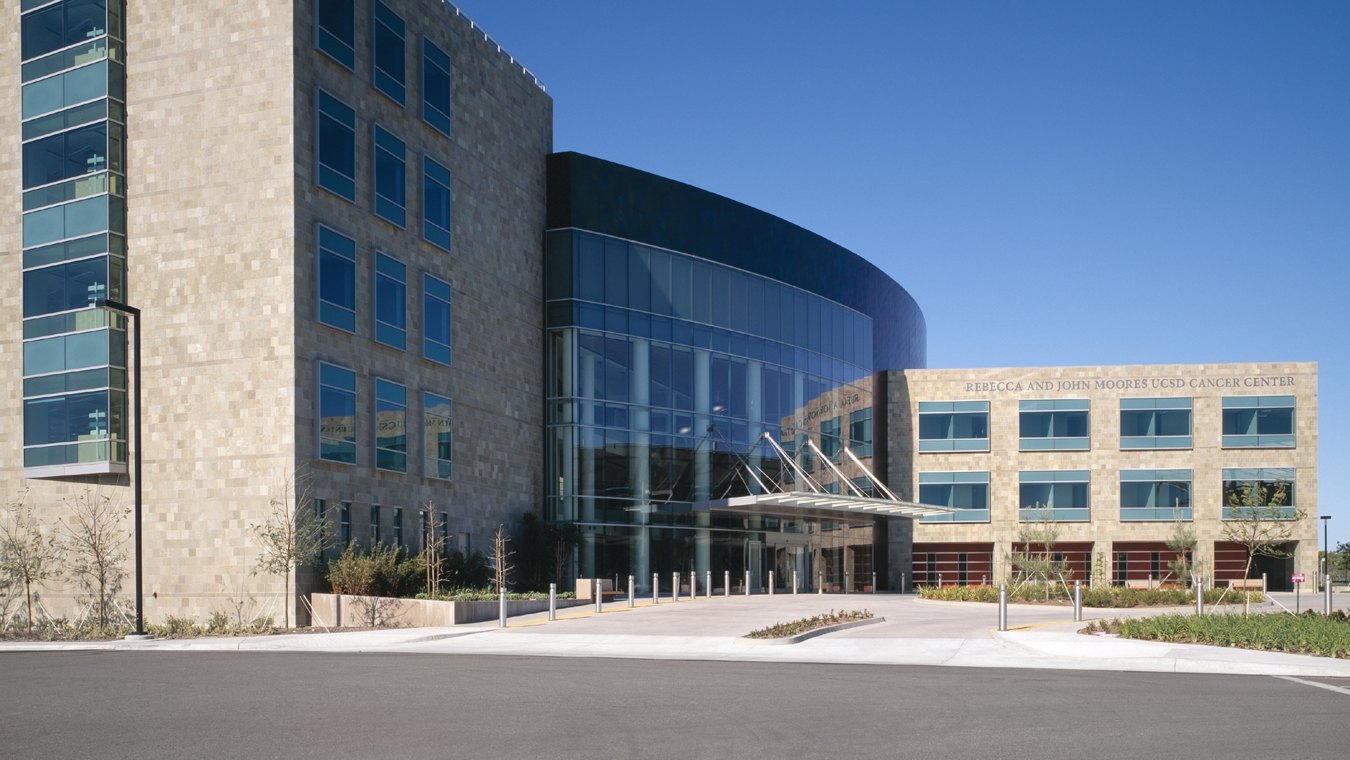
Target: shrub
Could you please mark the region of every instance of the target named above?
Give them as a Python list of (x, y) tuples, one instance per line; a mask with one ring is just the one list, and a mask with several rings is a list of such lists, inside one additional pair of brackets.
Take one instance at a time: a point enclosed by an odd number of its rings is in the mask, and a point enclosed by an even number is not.
[[(1162, 606), (1186, 606), (1194, 603), (1194, 591), (1185, 589), (1144, 589), (1113, 586), (1082, 589), (1083, 606), (1091, 608), (1124, 608)], [(998, 589), (994, 586), (947, 586), (943, 587), (919, 587), (920, 598), (950, 601), (998, 602)], [(1009, 602), (1042, 602), (1047, 598), (1046, 587), (1036, 584), (1009, 589)], [(1244, 601), (1240, 592), (1225, 593), (1226, 589), (1209, 589), (1204, 592), (1205, 604), (1210, 605), (1223, 604), (1240, 604)], [(1050, 587), (1049, 600), (1068, 601), (1069, 597), (1062, 585)], [(1251, 602), (1256, 603), (1265, 600), (1260, 593), (1251, 593)]]
[(1110, 629), (1124, 637), (1147, 640), (1196, 643), (1343, 658), (1350, 658), (1350, 619), (1343, 613), (1325, 616), (1309, 611), (1299, 615), (1284, 613), (1269, 613), (1245, 616), (1234, 614), (1196, 616), (1192, 615), (1164, 615), (1148, 618), (1112, 621)]
[(759, 639), (782, 638), (803, 633), (828, 626), (859, 620), (872, 619), (873, 615), (869, 610), (837, 611), (832, 610), (827, 613), (784, 623), (777, 623), (768, 627), (751, 631), (746, 637)]
[(148, 625), (149, 632), (162, 638), (184, 638), (199, 635), (199, 630), (195, 621), (190, 618), (180, 617), (169, 615), (161, 625)]
[(415, 557), (404, 557), (400, 549), (381, 544), (377, 545), (368, 552), (361, 551), (353, 544), (349, 544), (339, 557), (329, 563), (327, 578), (334, 593), (365, 596), (406, 597), (416, 594), (420, 585), (423, 568)]
[[(418, 593), (416, 599), (430, 599), (438, 601), (495, 601), (499, 599), (498, 594), (494, 589), (486, 587), (480, 588), (454, 588), (440, 591), (430, 596), (424, 593)], [(508, 592), (507, 599), (511, 601), (543, 601), (548, 599), (548, 594), (544, 592)], [(575, 599), (575, 594), (570, 592), (556, 594), (557, 599)]]

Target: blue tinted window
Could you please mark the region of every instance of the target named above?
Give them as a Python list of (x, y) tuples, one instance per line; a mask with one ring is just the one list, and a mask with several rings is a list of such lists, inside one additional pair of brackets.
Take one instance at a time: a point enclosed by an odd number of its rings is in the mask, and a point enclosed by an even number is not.
[(318, 408), (319, 430), (319, 459), (354, 464), (356, 455), (356, 375), (351, 370), (333, 365), (319, 363), (319, 389)]
[[(109, 96), (110, 90), (110, 62), (102, 61), (68, 71), (64, 73), (23, 85), (22, 90), (22, 118), (26, 119)], [(113, 64), (112, 69), (120, 77), (121, 66)]]
[(924, 517), (923, 522), (986, 522), (990, 520), (989, 505), (989, 476), (987, 472), (935, 472), (920, 474), (919, 496), (921, 503), (954, 509), (954, 513)]
[(372, 29), (372, 46), (373, 82), (375, 87), (401, 105), (405, 102), (405, 54), (404, 43), (405, 25), (403, 20), (380, 0), (373, 0), (374, 22)]
[(1247, 447), (1279, 447), (1286, 448), (1295, 446), (1295, 396), (1254, 396), (1250, 397), (1224, 397), (1223, 402), (1223, 446), (1228, 448)]
[(386, 254), (377, 252), (375, 258), (375, 280), (374, 297), (375, 341), (403, 350), (406, 346), (406, 268), (404, 264)]
[(428, 157), (424, 157), (423, 168), (424, 177), (423, 194), (423, 210), (424, 214), (423, 237), (428, 241), (446, 250), (451, 250), (451, 176), (449, 170)]
[(317, 44), (318, 48), (349, 69), (354, 69), (354, 0), (316, 0), (317, 32)]
[(401, 227), (406, 224), (406, 169), (405, 144), (391, 133), (376, 125), (374, 129), (374, 210), (377, 215)]
[(1192, 470), (1123, 470), (1120, 476), (1120, 519), (1124, 521), (1169, 520), (1192, 520), (1191, 492), (1192, 488)]
[(1019, 478), (1019, 514), (1022, 521), (1054, 520), (1059, 521), (1087, 521), (1090, 515), (1089, 471), (1045, 471), (1021, 472)]
[(919, 402), (919, 448), (920, 452), (941, 451), (989, 451), (989, 421), (988, 402)]
[(355, 332), (356, 322), (356, 282), (355, 241), (328, 228), (320, 226), (318, 230), (318, 322), (351, 332)]
[(1019, 431), (1021, 450), (1085, 450), (1089, 448), (1089, 421), (1088, 402), (1084, 400), (1034, 400), (1020, 402)]
[(375, 382), (376, 404), (375, 408), (376, 430), (375, 444), (376, 450), (376, 467), (380, 469), (407, 472), (406, 401), (406, 390), (404, 386), (378, 378)]
[(1295, 485), (1296, 473), (1295, 468), (1224, 468), (1223, 473), (1223, 519), (1242, 519), (1255, 515), (1258, 519), (1277, 518), (1293, 519), (1296, 515)]
[(22, 16), (22, 59), (27, 60), (79, 42), (107, 34), (108, 16), (106, 0), (66, 0)]
[(23, 188), (30, 188), (108, 169), (109, 149), (108, 124), (103, 122), (61, 133), (27, 143), (23, 147)]
[(428, 40), (423, 38), (423, 67), (422, 71), (423, 119), (430, 125), (447, 136), (451, 134), (451, 85), (450, 62), (449, 56)]
[(447, 365), (451, 363), (451, 289), (450, 284), (427, 274), (423, 274), (423, 317), (424, 333), (423, 354), (425, 358)]
[(350, 107), (320, 89), (318, 96), (318, 109), (316, 137), (317, 147), (317, 184), (350, 201), (355, 201), (355, 113)]
[(104, 256), (23, 272), (23, 315), (28, 317), (90, 306), (97, 298), (108, 297), (109, 258)]

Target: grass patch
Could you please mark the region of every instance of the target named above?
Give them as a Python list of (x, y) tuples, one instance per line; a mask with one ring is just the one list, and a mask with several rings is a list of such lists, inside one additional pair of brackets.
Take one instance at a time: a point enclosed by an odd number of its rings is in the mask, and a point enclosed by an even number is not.
[[(490, 588), (456, 588), (437, 592), (433, 595), (429, 596), (423, 592), (416, 595), (416, 599), (428, 599), (438, 601), (499, 601), (498, 592)], [(549, 597), (548, 592), (507, 592), (507, 601), (546, 601)], [(556, 594), (556, 599), (575, 599), (575, 594), (571, 592), (560, 592)]]
[[(1194, 592), (1186, 589), (1143, 589), (1123, 587), (1083, 588), (1083, 606), (1093, 608), (1124, 608), (1162, 606), (1186, 606), (1194, 603)], [(920, 598), (947, 601), (998, 602), (998, 588), (994, 586), (951, 586), (937, 587), (923, 586), (918, 588)], [(1048, 592), (1045, 586), (1024, 586), (1009, 593), (1009, 602), (1032, 603), (1067, 603), (1070, 597), (1062, 586), (1052, 586)], [(1226, 589), (1209, 589), (1204, 592), (1205, 603), (1209, 605), (1222, 604), (1243, 604), (1243, 593), (1230, 591), (1225, 594)], [(1264, 596), (1253, 591), (1250, 595), (1252, 604), (1264, 601)]]
[(830, 612), (789, 622), (777, 623), (768, 627), (751, 631), (747, 636), (748, 638), (763, 639), (783, 638), (838, 624), (874, 618), (874, 614), (867, 610), (839, 611), (830, 610)]
[(1245, 616), (1234, 614), (1196, 616), (1170, 614), (1147, 618), (1104, 621), (1096, 621), (1085, 629), (1091, 633), (1114, 633), (1126, 638), (1182, 643), (1194, 643), (1350, 659), (1350, 618), (1344, 611), (1336, 611), (1330, 617), (1308, 611), (1302, 614), (1268, 613)]

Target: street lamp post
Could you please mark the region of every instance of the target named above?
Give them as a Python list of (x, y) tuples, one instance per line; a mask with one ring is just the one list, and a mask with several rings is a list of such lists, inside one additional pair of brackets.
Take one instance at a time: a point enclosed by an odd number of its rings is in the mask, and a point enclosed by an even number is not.
[(1324, 586), (1330, 583), (1331, 562), (1328, 527), (1331, 515), (1323, 515), (1319, 518), (1322, 520), (1324, 529), (1324, 537), (1323, 568), (1322, 573)]
[(95, 303), (96, 308), (128, 316), (133, 320), (132, 347), (133, 370), (132, 381), (134, 386), (132, 444), (134, 455), (132, 467), (134, 512), (135, 601), (136, 605), (135, 632), (127, 638), (145, 638), (143, 609), (142, 492), (142, 445), (141, 428), (142, 424), (141, 405), (141, 338), (140, 309), (107, 299), (98, 299)]

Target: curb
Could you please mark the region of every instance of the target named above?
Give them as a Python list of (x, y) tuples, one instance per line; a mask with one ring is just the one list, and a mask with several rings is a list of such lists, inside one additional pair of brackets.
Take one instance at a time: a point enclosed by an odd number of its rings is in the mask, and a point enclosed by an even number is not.
[(871, 618), (826, 626), (788, 637), (772, 639), (754, 639), (743, 637), (744, 641), (757, 645), (789, 645), (827, 634), (852, 628), (878, 623), (885, 622), (884, 616)]

